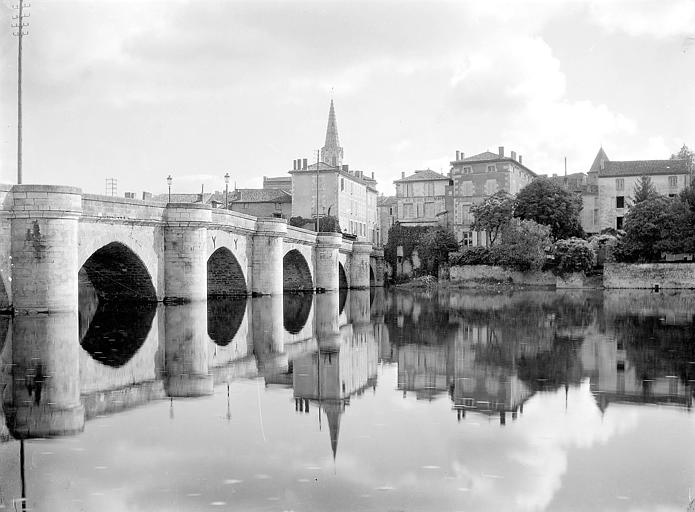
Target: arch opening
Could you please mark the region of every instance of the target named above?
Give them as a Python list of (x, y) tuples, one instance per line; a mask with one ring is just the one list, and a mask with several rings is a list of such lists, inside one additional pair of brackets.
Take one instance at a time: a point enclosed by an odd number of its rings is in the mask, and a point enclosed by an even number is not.
[(340, 290), (349, 288), (348, 287), (348, 285), (347, 276), (343, 265), (339, 261), (338, 265), (339, 283), (339, 288)]
[(85, 274), (80, 280), (80, 284), (83, 284), (85, 276), (93, 286), (100, 301), (137, 302), (157, 302), (156, 293), (151, 277), (145, 265), (139, 257), (126, 246), (117, 242), (113, 242), (104, 246), (93, 253), (79, 271)]
[(291, 334), (297, 334), (304, 328), (311, 312), (312, 307), (313, 295), (305, 294), (294, 294), (290, 295), (286, 294), (283, 297), (283, 323), (285, 330)]
[(80, 345), (94, 359), (108, 366), (121, 367), (131, 359), (144, 343), (151, 329), (157, 306), (156, 294), (149, 272), (139, 257), (123, 244), (113, 242), (94, 252), (78, 272), (78, 312)]
[(8, 293), (4, 281), (0, 277), (0, 313), (7, 312), (10, 310), (9, 294)]
[(374, 270), (371, 264), (370, 263), (369, 269), (370, 267), (369, 276), (369, 286), (371, 287), (375, 287), (376, 285), (376, 281), (375, 277)]
[(232, 252), (224, 246), (214, 251), (209, 258), (207, 264), (207, 281), (208, 297), (238, 297), (248, 295), (244, 273), (238, 261)]
[(313, 291), (313, 282), (310, 269), (304, 256), (298, 250), (294, 249), (285, 254), (283, 261), (283, 290), (286, 292), (292, 292)]
[(227, 297), (223, 298), (216, 298), (207, 300), (207, 332), (213, 342), (219, 346), (226, 346), (233, 340), (237, 333), (245, 316), (247, 303), (247, 297)]

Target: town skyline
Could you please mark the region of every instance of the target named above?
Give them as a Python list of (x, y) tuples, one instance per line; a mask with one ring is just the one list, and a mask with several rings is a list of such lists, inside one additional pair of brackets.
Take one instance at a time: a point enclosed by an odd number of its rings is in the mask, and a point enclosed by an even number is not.
[[(394, 195), (393, 181), (420, 168), (447, 174), (456, 150), (471, 155), (502, 146), (523, 155), (525, 164), (537, 174), (563, 173), (565, 156), (569, 172), (586, 172), (601, 145), (615, 160), (666, 159), (684, 144), (692, 146), (695, 108), (687, 96), (695, 82), (694, 51), (690, 30), (695, 20), (695, 6), (687, 2), (576, 2), (408, 3), (345, 4), (341, 3), (181, 3), (112, 1), (97, 3), (65, 1), (32, 4), (29, 33), (24, 42), (24, 182), (81, 186), (85, 192), (104, 193), (106, 177), (118, 179), (118, 196), (127, 191), (165, 192), (167, 174), (174, 176), (174, 192), (223, 191), (225, 171), (238, 188), (258, 188), (263, 176), (287, 175), (295, 158), (313, 160), (324, 139), (329, 103), (334, 100), (341, 145), (350, 168), (375, 173), (379, 193)], [(2, 129), (0, 183), (16, 182), (16, 41), (9, 28), (0, 35), (0, 53), (6, 73), (0, 78)], [(6, 1), (0, 9), (9, 26), (13, 12)]]

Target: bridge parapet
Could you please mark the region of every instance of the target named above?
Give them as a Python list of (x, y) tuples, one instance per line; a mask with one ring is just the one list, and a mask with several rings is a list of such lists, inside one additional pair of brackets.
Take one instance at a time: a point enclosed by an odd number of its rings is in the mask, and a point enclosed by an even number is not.
[(162, 222), (166, 207), (163, 203), (111, 196), (98, 195), (92, 194), (82, 194), (82, 204), (83, 218), (89, 217), (103, 219), (112, 219), (116, 221), (121, 221), (125, 219), (133, 221), (146, 222)]

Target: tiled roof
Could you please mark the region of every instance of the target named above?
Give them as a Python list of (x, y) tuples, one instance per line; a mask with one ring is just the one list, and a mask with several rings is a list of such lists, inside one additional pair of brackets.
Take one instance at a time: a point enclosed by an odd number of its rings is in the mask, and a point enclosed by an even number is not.
[(497, 160), (507, 158), (498, 154), (490, 152), (491, 151), (487, 151), (482, 153), (468, 157), (464, 158), (460, 161), (476, 161)]
[(446, 176), (431, 170), (427, 169), (428, 170), (418, 170), (413, 174), (400, 179), (393, 182), (395, 183), (418, 181), (446, 180), (450, 179)]
[(397, 197), (395, 196), (380, 196), (377, 200), (377, 206), (389, 206), (393, 205), (397, 203)]
[(605, 161), (603, 168), (599, 170), (599, 177), (626, 176), (661, 175), (688, 174), (687, 160), (640, 160), (638, 161)]
[(230, 202), (262, 202), (285, 203), (292, 202), (291, 194), (281, 189), (237, 189), (234, 194), (230, 196)]

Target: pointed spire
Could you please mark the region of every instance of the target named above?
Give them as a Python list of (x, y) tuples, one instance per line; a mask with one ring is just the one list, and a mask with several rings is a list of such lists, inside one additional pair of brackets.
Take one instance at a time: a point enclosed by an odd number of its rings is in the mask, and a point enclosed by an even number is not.
[(321, 150), (321, 160), (325, 163), (332, 166), (337, 167), (342, 165), (343, 149), (340, 145), (333, 99), (331, 99), (325, 142), (324, 146)]
[(592, 164), (589, 172), (599, 172), (603, 167), (605, 162), (610, 161), (607, 155), (603, 149), (602, 144)]
[(328, 421), (331, 445), (334, 461), (336, 457), (339, 434), (341, 417), (344, 407), (344, 405), (342, 401), (331, 400), (324, 403), (324, 409)]

